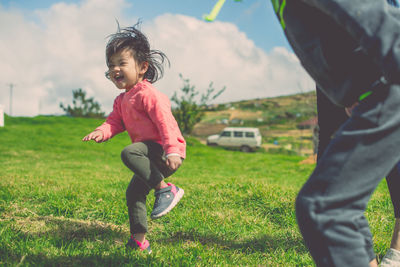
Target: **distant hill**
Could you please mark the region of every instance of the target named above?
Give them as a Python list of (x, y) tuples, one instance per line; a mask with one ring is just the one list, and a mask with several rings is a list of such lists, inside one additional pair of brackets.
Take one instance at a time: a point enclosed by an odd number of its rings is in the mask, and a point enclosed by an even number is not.
[[(283, 96), (259, 99), (246, 100), (210, 106), (203, 120), (194, 127), (193, 135), (204, 141), (207, 136), (213, 134), (220, 133), (222, 129), (228, 126), (238, 126), (255, 127), (259, 128), (263, 136), (264, 146), (268, 151), (271, 148), (287, 148), (286, 150), (295, 151), (300, 149), (299, 154), (311, 154), (313, 147), (312, 141), (313, 135), (312, 128), (316, 121), (315, 118), (317, 114), (316, 105), (316, 92), (310, 92)], [(304, 152), (306, 147), (307, 152)]]

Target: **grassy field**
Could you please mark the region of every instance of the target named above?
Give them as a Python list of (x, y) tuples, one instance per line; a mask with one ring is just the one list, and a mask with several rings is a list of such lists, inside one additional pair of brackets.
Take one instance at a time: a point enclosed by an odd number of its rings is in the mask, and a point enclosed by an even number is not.
[[(0, 265), (15, 266), (232, 266), (313, 266), (312, 260), (305, 247), (297, 227), (294, 212), (294, 201), (298, 191), (313, 169), (312, 165), (299, 164), (303, 157), (256, 152), (247, 154), (203, 145), (194, 139), (188, 138), (187, 158), (179, 171), (168, 180), (185, 189), (185, 196), (176, 208), (168, 215), (158, 220), (149, 222), (150, 233), (148, 237), (154, 250), (151, 255), (124, 249), (129, 235), (129, 226), (125, 203), (125, 191), (132, 174), (120, 161), (120, 150), (130, 142), (127, 134), (122, 134), (103, 144), (81, 142), (81, 138), (102, 121), (93, 119), (77, 119), (65, 117), (39, 117), (32, 118), (6, 118), (6, 127), (0, 129)], [(385, 182), (382, 182), (370, 201), (367, 212), (374, 237), (376, 254), (381, 258), (389, 246), (393, 222), (392, 208)], [(148, 208), (150, 213), (154, 199), (152, 193), (148, 199)]]

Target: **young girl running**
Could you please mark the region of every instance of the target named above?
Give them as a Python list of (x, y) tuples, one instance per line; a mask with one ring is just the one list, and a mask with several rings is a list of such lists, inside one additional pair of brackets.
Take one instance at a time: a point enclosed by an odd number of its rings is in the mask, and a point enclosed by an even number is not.
[(126, 147), (121, 154), (122, 162), (135, 173), (127, 189), (126, 194), (131, 236), (126, 247), (136, 248), (151, 253), (150, 243), (144, 237), (148, 230), (147, 225), (146, 198), (151, 189), (155, 189), (155, 201), (151, 216), (152, 220), (158, 218), (168, 213), (179, 201), (184, 193), (183, 189), (163, 180), (173, 174), (180, 166), (185, 157), (186, 143), (171, 112), (170, 102), (167, 96), (156, 90), (152, 84), (163, 76), (163, 63), (168, 60), (165, 54), (159, 51), (150, 49), (149, 43), (145, 35), (137, 29), (138, 23), (135, 26), (121, 29), (116, 33), (111, 35), (106, 48), (106, 61), (108, 68), (105, 76), (112, 81), (118, 89), (124, 90), (114, 101), (113, 110), (102, 125), (84, 137), (83, 141), (93, 140), (97, 142), (103, 142), (126, 130), (132, 140), (132, 144)]

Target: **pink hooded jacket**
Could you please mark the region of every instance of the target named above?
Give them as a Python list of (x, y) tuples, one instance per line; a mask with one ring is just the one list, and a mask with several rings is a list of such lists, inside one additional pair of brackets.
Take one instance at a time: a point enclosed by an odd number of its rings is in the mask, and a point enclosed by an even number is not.
[(131, 89), (127, 92), (121, 93), (114, 101), (113, 110), (102, 125), (95, 130), (102, 130), (104, 136), (103, 141), (107, 140), (120, 133), (126, 130), (130, 136), (132, 142), (153, 141), (159, 143), (163, 148), (166, 154), (177, 154), (184, 158), (186, 157), (186, 143), (180, 131), (177, 123), (171, 112), (171, 105), (167, 96), (155, 89), (151, 83), (146, 80), (138, 83)]

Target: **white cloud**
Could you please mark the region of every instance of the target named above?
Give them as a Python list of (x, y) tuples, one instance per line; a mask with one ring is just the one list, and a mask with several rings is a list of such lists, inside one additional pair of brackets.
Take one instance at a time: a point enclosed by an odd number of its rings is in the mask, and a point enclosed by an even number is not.
[(282, 47), (276, 47), (267, 54), (259, 48), (232, 24), (217, 21), (212, 23), (204, 22), (191, 17), (180, 15), (166, 14), (155, 19), (155, 21), (145, 29), (148, 33), (155, 47), (163, 51), (170, 57), (172, 65), (165, 78), (156, 85), (169, 93), (180, 88), (181, 83), (178, 77), (178, 73), (182, 73), (185, 78), (189, 78), (198, 90), (205, 90), (212, 80), (217, 89), (227, 86), (226, 90), (216, 101), (222, 102), (295, 93), (306, 89), (311, 89), (312, 82), (301, 66), (296, 56)]
[[(73, 89), (84, 88), (89, 96), (100, 102), (106, 113), (111, 110), (113, 100), (119, 92), (111, 83), (104, 78), (105, 65), (104, 58), (104, 50), (107, 36), (116, 30), (115, 18), (119, 19), (121, 26), (133, 25), (137, 21), (136, 17), (128, 17), (122, 12), (127, 3), (123, 0), (110, 1), (106, 0), (87, 0), (77, 4), (59, 3), (45, 10), (35, 10), (28, 16), (17, 10), (8, 10), (0, 6), (0, 32), (2, 39), (0, 47), (0, 104), (5, 105), (5, 112), (9, 111), (9, 92), (7, 84), (14, 83), (13, 102), (13, 115), (33, 116), (39, 114), (49, 114), (62, 113), (58, 103), (71, 103)], [(171, 69), (166, 69), (164, 78), (155, 84), (158, 89), (170, 96), (183, 85), (177, 74), (182, 73), (200, 91), (204, 91), (212, 80), (216, 89), (226, 86), (226, 90), (216, 101), (221, 102), (279, 95), (300, 92), (299, 86), (310, 90), (312, 83), (301, 67), (296, 57), (284, 48), (278, 47), (267, 53), (260, 49), (231, 23), (217, 22), (207, 23), (189, 16), (171, 14), (165, 14), (151, 21), (144, 21), (142, 29), (149, 37), (152, 47), (165, 52), (171, 61)]]

